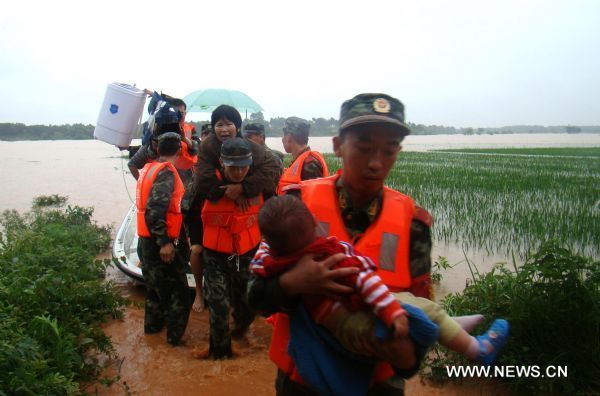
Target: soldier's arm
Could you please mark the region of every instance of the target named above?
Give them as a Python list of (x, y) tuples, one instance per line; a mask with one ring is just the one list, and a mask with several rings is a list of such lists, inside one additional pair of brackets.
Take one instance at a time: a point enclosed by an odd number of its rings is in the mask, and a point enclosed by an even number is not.
[(288, 311), (298, 304), (300, 296), (306, 294), (317, 294), (335, 298), (342, 294), (353, 292), (353, 288), (339, 284), (337, 280), (358, 273), (358, 268), (353, 267), (335, 268), (335, 265), (345, 258), (345, 254), (339, 253), (317, 262), (310, 254), (303, 257), (285, 273), (268, 278), (260, 278), (252, 275), (248, 287), (248, 299), (251, 307), (266, 316), (275, 312)]
[(160, 247), (172, 241), (167, 234), (167, 229), (166, 216), (174, 189), (174, 174), (168, 169), (164, 169), (160, 171), (155, 180), (150, 191), (146, 206), (145, 220), (152, 238)]
[(310, 155), (304, 163), (301, 173), (301, 180), (308, 180), (323, 177), (323, 168), (320, 162), (312, 157)]
[(148, 161), (147, 146), (143, 145), (138, 150), (134, 155), (128, 162), (128, 167), (136, 180), (139, 175), (139, 170), (143, 168)]
[(263, 147), (251, 141), (253, 160), (252, 171), (247, 175), (242, 184), (244, 195), (248, 198), (256, 197), (261, 193), (274, 191), (276, 187), (275, 181), (280, 171), (280, 164), (272, 155), (268, 155)]
[(190, 192), (193, 196), (190, 200), (190, 204), (204, 200), (211, 187), (217, 183), (216, 170), (219, 166), (220, 148), (216, 141), (218, 139), (213, 135), (209, 135), (200, 145), (197, 162), (195, 166), (195, 174), (194, 174), (192, 191)]
[(201, 216), (202, 202), (195, 202), (193, 206), (189, 207), (183, 214), (183, 218), (184, 222), (190, 241), (190, 245), (201, 245), (203, 237), (203, 225), (201, 220)]
[(426, 298), (433, 300), (433, 293), (430, 274), (431, 270), (431, 254), (432, 246), (431, 231), (432, 219), (430, 214), (418, 206), (411, 224), (410, 235), (409, 257), (412, 282), (411, 286), (408, 291), (416, 296)]
[(292, 297), (285, 294), (280, 285), (279, 276), (267, 278), (259, 277), (253, 274), (251, 274), (248, 284), (248, 302), (252, 309), (267, 317), (274, 313), (283, 311), (286, 312), (294, 308), (300, 300), (298, 296)]
[(199, 150), (200, 140), (197, 134), (196, 129), (193, 125), (192, 127), (192, 132), (190, 140), (190, 144), (188, 144), (188, 153), (193, 156), (193, 155), (197, 155)]

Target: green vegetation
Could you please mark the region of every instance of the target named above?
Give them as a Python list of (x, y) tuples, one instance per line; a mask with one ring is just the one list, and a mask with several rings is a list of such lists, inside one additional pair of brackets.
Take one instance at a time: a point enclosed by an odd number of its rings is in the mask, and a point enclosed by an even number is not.
[(596, 157), (600, 157), (600, 147), (588, 147), (576, 148), (563, 147), (559, 148), (509, 148), (487, 149), (455, 149), (433, 150), (439, 152), (465, 153), (470, 154), (493, 154), (516, 155), (535, 155), (558, 156), (573, 156)]
[(119, 317), (126, 302), (112, 284), (103, 280), (105, 268), (111, 262), (94, 260), (94, 256), (110, 245), (110, 229), (93, 224), (91, 220), (93, 209), (76, 207), (56, 208), (67, 201), (65, 197), (55, 196), (37, 198), (30, 213), (21, 215), (14, 211), (5, 211), (0, 217), (0, 322), (0, 394), (81, 394), (80, 384), (94, 379), (99, 375), (98, 354), (113, 354), (112, 344), (98, 325), (105, 319)]
[[(481, 313), (486, 316), (486, 323), (475, 330), (472, 334), (482, 334), (494, 318), (505, 318), (512, 324), (510, 337), (496, 363), (500, 365), (529, 366), (539, 365), (541, 376), (548, 365), (568, 367), (567, 377), (543, 378), (505, 378), (516, 394), (597, 394), (600, 390), (600, 262), (574, 254), (568, 250), (561, 248), (557, 242), (550, 242), (542, 246), (538, 252), (532, 255), (522, 267), (509, 270), (498, 265), (491, 273), (479, 274), (474, 266), (470, 264), (473, 281), (462, 293), (448, 295), (442, 303), (450, 315)], [(444, 366), (468, 364), (460, 355), (437, 346), (426, 362), (426, 376), (437, 381), (449, 380)]]
[[(580, 158), (569, 158), (541, 156), (464, 155), (440, 152), (403, 152), (399, 157), (387, 180), (387, 185), (414, 198), (417, 203), (431, 212), (434, 218), (433, 233), (435, 240), (470, 248), (482, 249), (511, 257), (513, 252), (523, 257), (528, 252), (536, 249), (546, 240), (557, 239), (576, 252), (596, 257), (600, 254), (600, 160), (594, 157)], [(329, 168), (332, 173), (342, 165), (333, 155), (326, 155)]]
[[(86, 124), (44, 125), (34, 125), (28, 126), (21, 123), (0, 123), (0, 140), (12, 141), (29, 140), (56, 140), (67, 139), (74, 140), (93, 139), (94, 125)], [(412, 135), (466, 134), (464, 135), (485, 134), (541, 133), (600, 133), (600, 126), (583, 126), (579, 127), (571, 126), (510, 126), (498, 128), (458, 128), (450, 126), (414, 124), (408, 122)], [(337, 119), (331, 118), (314, 117), (308, 120), (311, 125), (311, 136), (333, 136), (337, 134), (339, 124)], [(269, 137), (275, 137), (282, 136), (282, 131), (286, 117), (276, 117), (266, 121), (262, 113), (254, 113), (249, 115), (249, 120), (263, 122), (265, 126), (265, 134)], [(199, 132), (204, 122), (193, 122)], [(141, 129), (137, 131), (139, 137)]]
[(0, 123), (0, 140), (11, 141), (34, 140), (78, 140), (93, 139), (93, 135), (94, 125), (75, 124), (55, 125), (33, 125), (29, 126), (18, 123)]

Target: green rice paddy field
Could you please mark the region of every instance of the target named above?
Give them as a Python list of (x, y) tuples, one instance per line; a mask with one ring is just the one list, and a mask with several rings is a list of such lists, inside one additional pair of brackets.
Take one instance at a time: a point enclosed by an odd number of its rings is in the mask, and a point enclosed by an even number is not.
[[(513, 254), (522, 257), (548, 239), (557, 239), (563, 245), (583, 254), (595, 257), (600, 257), (600, 147), (586, 148), (490, 149), (419, 152), (402, 152), (388, 178), (388, 186), (407, 194), (433, 214), (435, 221), (433, 232), (436, 241), (460, 246), (466, 249), (479, 249), (495, 254), (505, 254), (509, 259)], [(331, 172), (341, 166), (337, 158), (328, 155), (327, 159)]]

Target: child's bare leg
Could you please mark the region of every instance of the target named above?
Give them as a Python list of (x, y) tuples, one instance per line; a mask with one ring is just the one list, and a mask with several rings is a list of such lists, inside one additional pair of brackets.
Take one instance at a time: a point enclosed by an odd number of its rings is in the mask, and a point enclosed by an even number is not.
[(195, 288), (196, 294), (194, 302), (191, 308), (196, 312), (202, 312), (204, 309), (204, 302), (202, 286), (203, 272), (202, 264), (201, 259), (201, 245), (192, 245), (191, 250), (190, 259), (190, 263), (192, 271), (195, 281)]
[(506, 320), (501, 319), (497, 319), (488, 330), (485, 334), (477, 337), (470, 336), (463, 328), (452, 338), (446, 341), (439, 340), (441, 344), (461, 354), (471, 360), (476, 360), (486, 365), (490, 365), (494, 361), (497, 354), (504, 344), (508, 335), (510, 326)]
[(479, 344), (477, 340), (463, 329), (461, 329), (453, 338), (445, 342), (440, 340), (440, 343), (450, 349), (463, 355), (472, 360), (476, 359), (478, 355), (479, 351)]
[(470, 333), (475, 327), (483, 322), (484, 316), (480, 314), (473, 315), (469, 315), (453, 317), (451, 318), (458, 323), (466, 332)]

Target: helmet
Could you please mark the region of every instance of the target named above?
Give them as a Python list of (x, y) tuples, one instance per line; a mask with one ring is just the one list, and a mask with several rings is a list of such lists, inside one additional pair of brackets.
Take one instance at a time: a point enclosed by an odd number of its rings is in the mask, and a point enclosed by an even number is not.
[(174, 107), (165, 102), (159, 109), (158, 109), (154, 115), (154, 123), (158, 125), (170, 124), (174, 124), (179, 123), (182, 115), (180, 111)]

